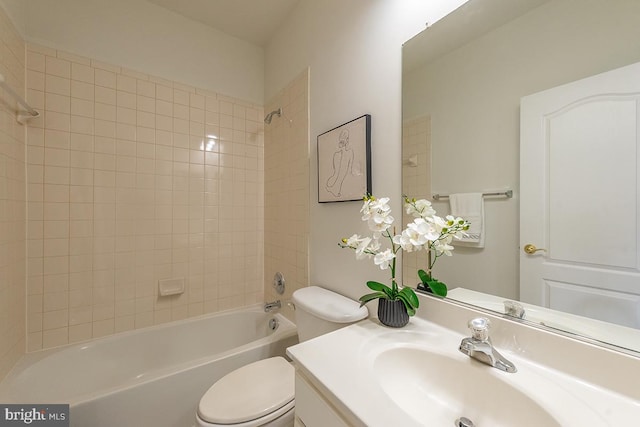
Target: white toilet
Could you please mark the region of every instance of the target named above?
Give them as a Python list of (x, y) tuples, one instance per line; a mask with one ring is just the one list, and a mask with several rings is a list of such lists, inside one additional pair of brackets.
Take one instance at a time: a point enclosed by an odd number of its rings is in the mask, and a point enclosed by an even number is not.
[[(196, 426), (201, 427), (292, 427), (294, 420), (294, 380), (295, 374), (293, 366), (282, 357), (273, 357), (249, 364), (229, 373), (214, 384), (204, 395), (200, 401), (196, 416)], [(294, 291), (295, 316), (300, 341), (304, 341), (349, 325), (367, 317), (368, 311), (358, 303), (334, 292), (314, 286)]]

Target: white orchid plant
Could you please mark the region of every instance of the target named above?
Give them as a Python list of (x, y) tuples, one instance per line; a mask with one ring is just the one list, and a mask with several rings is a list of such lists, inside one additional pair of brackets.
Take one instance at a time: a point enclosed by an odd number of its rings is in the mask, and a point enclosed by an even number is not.
[(415, 198), (411, 199), (404, 197), (406, 213), (414, 217), (414, 221), (407, 226), (400, 236), (396, 236), (395, 241), (404, 250), (408, 252), (423, 250), (427, 251), (427, 270), (418, 269), (418, 275), (421, 281), (422, 289), (443, 297), (447, 295), (447, 286), (432, 276), (432, 270), (438, 258), (444, 255), (451, 256), (454, 248), (451, 244), (454, 238), (459, 239), (467, 235), (465, 231), (469, 229), (470, 223), (462, 218), (448, 215), (443, 219), (437, 215), (430, 202), (424, 199), (416, 200)]
[[(453, 248), (451, 244), (453, 238), (461, 238), (469, 227), (469, 223), (463, 219), (448, 216), (444, 219), (437, 216), (429, 201), (404, 198), (406, 213), (416, 218), (399, 235), (390, 233), (394, 220), (388, 203), (390, 199), (386, 197), (378, 199), (372, 195), (366, 195), (361, 211), (363, 221), (367, 222), (369, 229), (373, 232), (372, 237), (363, 237), (355, 234), (348, 238), (343, 238), (338, 246), (354, 250), (357, 259), (372, 258), (375, 265), (382, 269), (391, 269), (391, 287), (375, 281), (368, 281), (367, 286), (375, 292), (364, 295), (360, 298), (361, 306), (374, 299), (402, 300), (409, 315), (413, 316), (419, 305), (418, 299), (413, 289), (409, 287), (399, 288), (395, 279), (397, 254), (401, 249), (410, 252), (424, 250), (428, 252), (428, 270), (419, 270), (418, 274), (425, 288), (437, 295), (446, 296), (447, 289), (445, 285), (432, 277), (431, 272), (436, 261), (442, 255), (451, 256)], [(389, 242), (389, 247), (384, 248), (381, 240)]]

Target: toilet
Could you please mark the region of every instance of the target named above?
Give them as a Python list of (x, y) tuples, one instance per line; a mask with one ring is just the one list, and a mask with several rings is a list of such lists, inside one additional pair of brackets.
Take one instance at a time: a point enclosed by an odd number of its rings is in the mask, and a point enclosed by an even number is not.
[[(294, 368), (285, 358), (277, 356), (258, 361), (244, 366), (229, 373), (213, 384), (200, 400), (196, 416), (196, 427), (292, 427), (294, 422), (294, 383), (295, 373)], [(295, 306), (295, 315), (299, 339), (302, 342), (349, 325), (367, 317), (368, 311), (357, 302), (326, 289), (314, 286), (294, 291), (292, 300)]]

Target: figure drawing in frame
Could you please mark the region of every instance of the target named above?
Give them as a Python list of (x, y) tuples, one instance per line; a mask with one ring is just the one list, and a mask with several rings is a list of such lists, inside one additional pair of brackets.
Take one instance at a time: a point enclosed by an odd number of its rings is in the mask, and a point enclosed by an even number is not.
[(361, 200), (364, 194), (370, 192), (370, 115), (365, 115), (318, 136), (319, 194), (319, 202)]

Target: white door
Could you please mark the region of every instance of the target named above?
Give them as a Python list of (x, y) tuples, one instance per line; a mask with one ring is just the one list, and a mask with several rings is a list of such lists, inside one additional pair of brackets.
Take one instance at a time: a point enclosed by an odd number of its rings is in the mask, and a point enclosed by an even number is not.
[(521, 101), (520, 297), (523, 301), (575, 314), (633, 327), (640, 328), (640, 255), (639, 251), (640, 153), (640, 63), (638, 63), (525, 97)]

